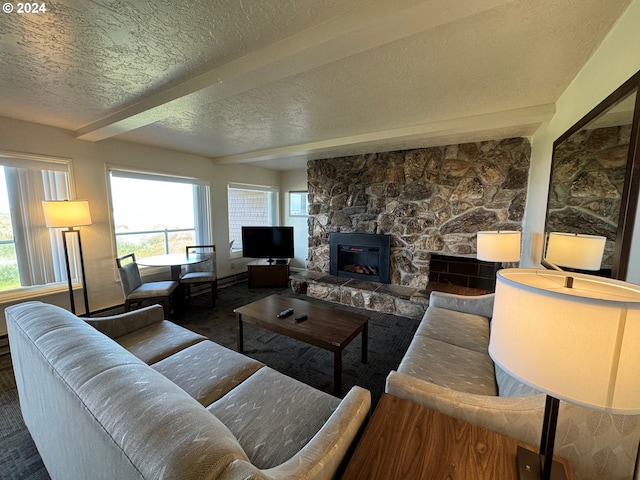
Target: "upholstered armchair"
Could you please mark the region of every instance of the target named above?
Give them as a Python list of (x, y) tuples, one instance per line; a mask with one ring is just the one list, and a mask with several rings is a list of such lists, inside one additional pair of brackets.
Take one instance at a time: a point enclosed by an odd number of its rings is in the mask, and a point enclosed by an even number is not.
[(186, 255), (200, 254), (209, 255), (208, 259), (202, 262), (187, 265), (185, 274), (180, 279), (180, 283), (185, 286), (187, 299), (191, 294), (190, 287), (203, 284), (210, 284), (211, 288), (212, 306), (215, 306), (217, 291), (216, 254), (215, 245), (200, 245), (198, 246), (186, 246)]
[(158, 303), (163, 306), (165, 318), (171, 318), (171, 298), (172, 294), (179, 284), (175, 281), (163, 281), (143, 282), (140, 273), (134, 252), (120, 257), (116, 258), (116, 262), (125, 299), (124, 309), (128, 312), (133, 306), (141, 307), (144, 302)]

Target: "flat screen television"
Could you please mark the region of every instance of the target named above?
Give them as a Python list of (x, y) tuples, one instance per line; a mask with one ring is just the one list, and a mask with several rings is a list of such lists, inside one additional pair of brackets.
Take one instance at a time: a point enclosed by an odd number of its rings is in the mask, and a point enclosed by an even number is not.
[(243, 257), (258, 258), (267, 258), (271, 262), (278, 259), (294, 258), (294, 239), (292, 226), (242, 226), (242, 251)]

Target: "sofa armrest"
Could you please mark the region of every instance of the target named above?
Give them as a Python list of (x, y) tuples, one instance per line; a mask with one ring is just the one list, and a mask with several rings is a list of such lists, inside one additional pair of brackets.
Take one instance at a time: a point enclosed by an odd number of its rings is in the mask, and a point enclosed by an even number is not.
[(489, 294), (474, 296), (468, 296), (435, 291), (431, 291), (430, 297), (429, 306), (452, 310), (465, 313), (480, 315), (490, 319), (493, 314), (493, 306), (495, 294)]
[[(465, 393), (418, 379), (392, 370), (386, 380), (385, 392), (422, 405), (445, 414), (534, 445), (539, 445), (545, 404), (545, 394), (522, 397), (503, 397)], [(519, 432), (520, 436), (513, 433)]]
[(117, 338), (147, 326), (164, 320), (164, 312), (162, 306), (158, 305), (154, 305), (117, 315), (104, 317), (84, 318), (85, 321), (102, 333), (113, 339)]
[[(279, 466), (261, 471), (268, 479), (288, 479), (293, 478), (322, 480), (335, 478), (339, 468), (345, 459), (353, 443), (369, 415), (371, 406), (371, 397), (369, 391), (355, 385), (347, 394), (327, 421), (311, 440), (294, 456)], [(238, 478), (233, 475), (228, 478)]]

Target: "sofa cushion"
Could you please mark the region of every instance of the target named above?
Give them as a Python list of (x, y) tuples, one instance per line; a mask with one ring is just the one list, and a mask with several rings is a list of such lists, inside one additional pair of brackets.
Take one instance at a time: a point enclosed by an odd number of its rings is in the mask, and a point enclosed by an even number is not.
[(188, 347), (152, 365), (154, 369), (160, 372), (188, 393), (205, 407), (217, 400), (241, 383), (265, 365), (257, 361), (215, 343), (207, 340)]
[(494, 371), (494, 365), (489, 355), (464, 348), (422, 335), (415, 335), (397, 370), (399, 372), (429, 382), (463, 392), (476, 394), (497, 396), (497, 388)]
[(489, 319), (483, 316), (434, 307), (429, 307), (426, 312), (416, 332), (416, 335), (423, 335), (447, 343), (478, 352), (487, 354), (490, 335), (490, 328)]
[(187, 347), (199, 342), (206, 340), (207, 338), (173, 323), (169, 321), (164, 320), (116, 338), (116, 342), (132, 353), (147, 364), (153, 364)]
[(274, 467), (281, 464), (292, 457), (312, 439), (339, 405), (339, 399), (283, 375), (268, 367), (263, 367), (229, 393), (207, 408), (213, 414), (227, 426), (238, 440), (252, 463), (262, 469)]

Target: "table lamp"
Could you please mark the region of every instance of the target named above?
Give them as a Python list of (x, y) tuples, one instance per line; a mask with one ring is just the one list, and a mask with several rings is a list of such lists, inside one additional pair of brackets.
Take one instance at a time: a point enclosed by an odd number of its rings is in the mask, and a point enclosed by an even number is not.
[(477, 234), (477, 259), (492, 262), (520, 262), (520, 252), (521, 232), (517, 231), (499, 231), (479, 231)]
[(640, 363), (640, 286), (616, 280), (591, 275), (539, 269), (504, 269), (498, 272), (490, 338), (489, 353), (495, 363), (515, 378), (547, 394), (539, 456), (523, 448), (518, 448), (517, 459), (522, 478), (541, 478), (546, 479), (565, 478), (563, 468), (554, 467), (552, 459), (559, 403), (562, 400), (588, 408), (618, 414), (640, 414), (640, 382), (638, 376)]
[(65, 201), (42, 201), (46, 225), (48, 228), (67, 228), (62, 233), (69, 293), (71, 310), (75, 315), (75, 303), (73, 294), (71, 273), (67, 242), (67, 234), (72, 233), (77, 234), (78, 247), (79, 251), (81, 272), (81, 278), (84, 296), (85, 313), (86, 317), (90, 315), (85, 277), (85, 273), (80, 233), (75, 227), (88, 225), (92, 224), (88, 202), (83, 200)]
[(549, 233), (547, 249), (545, 257), (542, 263), (545, 267), (553, 269), (559, 270), (558, 266), (582, 270), (596, 271), (600, 269), (606, 241), (606, 237), (600, 236), (555, 232)]

